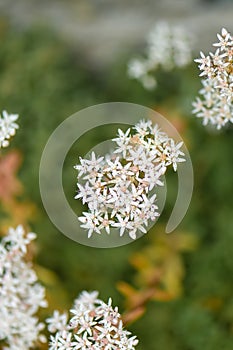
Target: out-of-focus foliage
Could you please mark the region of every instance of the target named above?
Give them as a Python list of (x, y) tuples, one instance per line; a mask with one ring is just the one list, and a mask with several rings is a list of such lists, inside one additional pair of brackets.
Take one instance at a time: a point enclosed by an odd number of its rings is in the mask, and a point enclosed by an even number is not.
[(22, 185), (16, 177), (16, 172), (18, 171), (21, 161), (21, 157), (19, 153), (17, 152), (12, 152), (0, 158), (0, 194), (1, 202), (6, 203), (12, 201), (12, 200), (15, 195), (19, 195), (22, 191)]
[[(233, 138), (231, 129), (217, 133), (204, 129), (196, 118), (191, 116), (191, 103), (200, 86), (195, 64), (184, 72), (175, 71), (170, 74), (158, 73), (158, 88), (153, 92), (145, 91), (137, 82), (127, 79), (126, 64), (131, 54), (116, 58), (114, 64), (101, 70), (92, 66), (79, 47), (74, 50), (65, 44), (47, 29), (37, 28), (22, 31), (9, 25), (4, 18), (0, 22), (0, 106), (12, 112), (18, 112), (20, 129), (11, 146), (23, 155), (23, 164), (19, 172), (20, 186), (14, 175), (20, 166), (20, 154), (8, 150), (1, 158), (0, 173), (10, 170), (11, 182), (8, 194), (15, 196), (18, 204), (8, 212), (20, 213), (22, 220), (27, 221), (38, 235), (38, 274), (48, 289), (48, 298), (52, 308), (65, 309), (82, 289), (99, 290), (104, 300), (111, 296), (122, 312), (124, 308), (123, 297), (117, 292), (116, 285), (121, 281), (128, 283), (128, 288), (135, 284), (140, 291), (154, 278), (149, 274), (158, 270), (158, 260), (162, 258), (161, 284), (172, 297), (167, 301), (160, 301), (158, 297), (148, 305), (147, 312), (130, 327), (140, 340), (138, 349), (195, 350), (231, 350), (233, 341), (233, 218), (232, 214), (233, 172)], [(195, 175), (195, 186), (192, 202), (181, 228), (184, 232), (189, 231), (199, 243), (194, 252), (184, 251), (181, 255), (178, 247), (193, 247), (193, 238), (189, 242), (189, 235), (176, 233), (166, 236), (162, 229), (153, 229), (141, 239), (129, 245), (112, 249), (97, 249), (81, 246), (69, 240), (56, 230), (47, 217), (41, 203), (38, 182), (38, 171), (41, 154), (49, 136), (59, 123), (73, 113), (87, 106), (107, 101), (126, 101), (144, 105), (160, 111), (175, 124), (186, 142), (192, 157)], [(172, 176), (168, 178), (168, 197), (165, 211), (160, 219), (164, 224), (174, 202), (176, 191), (176, 178)], [(64, 167), (63, 175), (67, 193), (75, 194), (75, 173), (72, 168)], [(15, 219), (6, 216), (1, 209), (1, 218), (4, 225)], [(5, 187), (0, 185), (0, 190), (6, 198), (7, 192)], [(99, 131), (95, 141), (106, 138)], [(29, 208), (21, 209), (25, 203), (35, 203)], [(88, 150), (91, 143), (88, 139), (83, 148)], [(137, 268), (138, 272), (130, 265), (129, 260)], [(70, 156), (78, 159), (78, 155), (72, 154)]]
[(129, 259), (131, 264), (136, 270), (136, 274), (133, 278), (137, 288), (133, 288), (129, 283), (122, 281), (118, 283), (118, 288), (125, 297), (126, 310), (125, 319), (126, 322), (134, 321), (137, 317), (142, 315), (146, 310), (147, 303), (150, 301), (171, 301), (181, 296), (183, 291), (183, 280), (185, 276), (185, 268), (183, 259), (181, 255), (182, 252), (191, 251), (195, 249), (197, 245), (197, 238), (193, 235), (183, 232), (177, 231), (171, 235), (165, 235), (165, 227), (158, 224), (154, 232), (155, 234), (148, 237), (148, 244), (141, 250), (133, 254)]
[(21, 164), (21, 154), (17, 151), (12, 151), (0, 157), (0, 193), (1, 215), (1, 231), (6, 232), (10, 226), (16, 226), (20, 224), (25, 225), (30, 221), (36, 216), (36, 208), (33, 203), (22, 198), (23, 191), (23, 187), (21, 182), (17, 179), (17, 173)]

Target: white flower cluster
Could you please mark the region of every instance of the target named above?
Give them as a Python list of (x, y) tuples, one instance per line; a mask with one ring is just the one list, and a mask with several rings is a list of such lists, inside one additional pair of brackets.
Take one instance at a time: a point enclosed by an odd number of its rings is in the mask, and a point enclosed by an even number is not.
[[(142, 120), (131, 129), (128, 129), (125, 133), (119, 129), (117, 138), (112, 140), (116, 143), (115, 151), (110, 155), (98, 158), (93, 151), (90, 159), (84, 159), (80, 157), (80, 163), (74, 167), (78, 170), (78, 193), (74, 199), (82, 199), (82, 203), (88, 205), (88, 212), (83, 212), (83, 216), (78, 218), (83, 224), (80, 226), (88, 230), (88, 238), (95, 232), (100, 234), (103, 229), (109, 234), (111, 227), (119, 229), (121, 237), (127, 231), (129, 235), (132, 239), (136, 239), (136, 231), (140, 231), (146, 234), (149, 221), (155, 221), (159, 215), (158, 208), (154, 203), (157, 195), (151, 191), (156, 189), (156, 186), (163, 185), (161, 178), (165, 173), (168, 166), (173, 165), (174, 170), (177, 171), (177, 163), (185, 161), (183, 157), (184, 153), (180, 149), (183, 143), (181, 142), (177, 143), (165, 133), (161, 131), (157, 125), (153, 126), (151, 121), (146, 121)], [(86, 181), (81, 185), (80, 180)]]
[(9, 146), (9, 140), (11, 137), (15, 135), (16, 131), (19, 127), (17, 123), (14, 122), (18, 119), (18, 115), (16, 114), (8, 114), (7, 111), (4, 110), (2, 113), (2, 117), (0, 114), (0, 148), (6, 147)]
[(27, 245), (37, 236), (33, 233), (26, 233), (21, 225), (14, 229), (10, 227), (8, 235), (3, 238), (0, 245), (0, 339), (5, 345), (2, 349), (19, 350), (27, 350), (33, 346), (37, 341), (45, 341), (45, 339), (40, 333), (44, 326), (35, 315), (40, 307), (46, 307), (47, 303), (45, 300), (45, 290), (37, 281), (37, 276), (30, 263), (25, 261), (25, 256), (27, 252)]
[(89, 293), (85, 291), (75, 300), (73, 308), (70, 311), (72, 315), (71, 319), (69, 321), (66, 313), (61, 314), (57, 311), (54, 312), (53, 316), (47, 320), (48, 324), (48, 329), (50, 332), (55, 334), (50, 336), (50, 343), (49, 350), (80, 349), (83, 350), (115, 350), (119, 349), (124, 350), (134, 350), (138, 342), (135, 336), (131, 336), (131, 333), (124, 329), (120, 314), (117, 307), (113, 308), (111, 299), (110, 298), (107, 304), (98, 298), (98, 292), (93, 292)]
[(199, 93), (202, 96), (197, 98), (193, 104), (194, 108), (193, 112), (198, 117), (203, 119), (203, 124), (206, 125), (209, 123), (213, 125), (219, 130), (229, 122), (233, 123), (233, 38), (229, 32), (223, 27), (221, 34), (217, 34), (218, 42), (213, 44), (213, 46), (218, 47), (214, 53), (210, 52), (208, 56), (206, 56), (200, 51), (201, 58), (194, 60), (199, 64), (200, 74), (203, 78), (201, 82), (203, 86)]
[(170, 71), (176, 67), (181, 68), (186, 66), (191, 63), (192, 58), (191, 51), (190, 35), (183, 27), (176, 25), (170, 25), (165, 22), (158, 22), (148, 36), (146, 58), (142, 59), (132, 59), (128, 65), (128, 73), (129, 77), (137, 79), (140, 81), (145, 89), (151, 90), (155, 88), (157, 84), (156, 80), (153, 74), (160, 67), (166, 71)]

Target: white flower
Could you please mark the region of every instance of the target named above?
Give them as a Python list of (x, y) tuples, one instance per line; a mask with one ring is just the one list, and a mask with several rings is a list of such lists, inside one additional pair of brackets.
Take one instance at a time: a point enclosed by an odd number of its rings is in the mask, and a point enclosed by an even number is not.
[[(181, 151), (182, 143), (177, 143), (166, 134), (160, 130), (158, 126), (154, 126), (150, 120), (140, 120), (133, 128), (129, 129), (125, 132), (118, 130), (118, 137), (112, 140), (116, 143), (116, 147), (112, 154), (99, 158), (93, 153), (90, 160), (80, 158), (80, 164), (74, 167), (78, 170), (78, 177), (79, 181), (86, 180), (84, 184), (77, 183), (78, 189), (78, 193), (75, 197), (88, 205), (88, 211), (83, 213), (79, 220), (82, 228), (86, 229), (90, 238), (94, 232), (100, 234), (104, 229), (109, 235), (111, 228), (118, 228), (120, 237), (127, 233), (132, 239), (136, 239), (138, 231), (146, 233), (149, 221), (155, 221), (159, 215), (158, 208), (154, 203), (156, 199), (156, 195), (151, 195), (151, 191), (158, 186), (163, 186), (162, 176), (165, 174), (168, 166), (172, 165), (174, 170), (177, 171), (177, 164), (184, 161), (184, 153)], [(93, 171), (93, 164), (97, 168)]]
[(27, 250), (27, 246), (30, 242), (36, 238), (36, 237), (35, 233), (28, 232), (25, 236), (25, 232), (21, 224), (14, 229), (9, 227), (8, 235), (3, 238), (2, 243), (2, 244), (6, 245), (8, 244), (16, 251), (18, 251), (18, 254), (26, 254)]
[(100, 233), (100, 231), (98, 227), (101, 220), (98, 212), (94, 211), (95, 212), (83, 212), (84, 216), (83, 217), (79, 217), (79, 221), (83, 222), (82, 223), (81, 227), (82, 227), (88, 230), (88, 238), (90, 238), (91, 237), (93, 232)]
[(104, 217), (100, 217), (100, 221), (101, 223), (99, 227), (100, 231), (101, 230), (104, 228), (109, 235), (110, 233), (110, 227), (113, 227), (114, 221), (110, 219), (108, 214), (109, 213), (105, 212)]
[(146, 61), (144, 62), (138, 59), (133, 59), (129, 62), (128, 67), (128, 73), (130, 77), (134, 78), (139, 79), (146, 75), (147, 72)]
[(147, 74), (145, 75), (141, 78), (141, 82), (143, 86), (145, 89), (151, 91), (149, 90), (153, 90), (157, 87), (157, 83), (156, 79), (151, 75)]
[(193, 102), (193, 112), (198, 118), (202, 118), (203, 122), (203, 125), (212, 124), (218, 129), (220, 129), (230, 122), (233, 123), (233, 72), (232, 68), (233, 46), (233, 39), (230, 33), (223, 27), (221, 34), (217, 34), (219, 41), (212, 45), (219, 48), (214, 52), (205, 57), (204, 52), (200, 52), (201, 58), (194, 60), (199, 64), (200, 74), (203, 78), (201, 82), (203, 87), (199, 90), (200, 97), (197, 97), (195, 102)]
[(4, 110), (2, 113), (2, 117), (0, 114), (0, 148), (9, 146), (9, 140), (11, 137), (15, 135), (16, 131), (19, 127), (17, 123), (15, 121), (18, 119), (18, 115), (16, 114), (8, 114), (7, 111)]
[(91, 189), (89, 183), (86, 183), (85, 186), (80, 185), (82, 184), (77, 184), (78, 188), (78, 193), (75, 197), (75, 199), (83, 198), (82, 199), (82, 203), (85, 204), (88, 200), (89, 196), (92, 194)]
[(142, 59), (139, 58), (131, 60), (128, 65), (128, 77), (139, 80), (145, 89), (150, 90), (154, 89), (157, 85), (154, 75), (155, 71), (160, 67), (166, 71), (170, 71), (176, 67), (181, 68), (186, 66), (191, 63), (192, 58), (191, 53), (191, 37), (187, 30), (182, 27), (174, 25), (170, 25), (167, 23), (162, 21), (157, 23), (148, 36), (147, 45), (146, 58)]
[(79, 304), (80, 305), (84, 305), (88, 308), (90, 308), (94, 306), (95, 304), (100, 302), (100, 300), (98, 298), (98, 291), (86, 292), (88, 291), (82, 291), (79, 296), (78, 299), (75, 300), (75, 305)]
[(0, 339), (11, 349), (17, 349), (28, 350), (39, 341), (44, 341), (44, 337), (40, 333), (44, 326), (38, 319), (36, 315), (40, 307), (46, 307), (47, 303), (45, 299), (45, 289), (37, 282), (37, 276), (30, 263), (25, 261), (25, 256), (27, 253), (27, 246), (37, 236), (33, 233), (26, 233), (21, 225), (15, 229), (10, 228), (7, 236), (2, 239), (0, 246), (0, 335)]
[(112, 226), (115, 227), (119, 227), (120, 231), (120, 236), (122, 236), (127, 228), (129, 231), (133, 229), (133, 226), (131, 222), (129, 222), (129, 217), (125, 216), (123, 219), (120, 215), (117, 214), (116, 217), (118, 221), (119, 222), (114, 222)]
[[(114, 350), (118, 349), (125, 350), (135, 350), (135, 346), (139, 343), (135, 336), (131, 336), (131, 333), (123, 328), (123, 324), (117, 307), (113, 308), (111, 299), (110, 297), (107, 304), (98, 298), (98, 292), (95, 291), (90, 293), (85, 291), (75, 300), (73, 308), (70, 311), (73, 316), (67, 322), (64, 329), (51, 331), (51, 318), (48, 319), (49, 325), (49, 331), (56, 334), (50, 336), (49, 350), (78, 349), (85, 350)], [(58, 319), (58, 324), (60, 321), (59, 314), (57, 311), (55, 319)]]
[(232, 38), (229, 32), (224, 28), (223, 27), (221, 31), (221, 35), (219, 34), (217, 34), (217, 38), (220, 40), (218, 42), (213, 44), (213, 46), (220, 47), (221, 51), (225, 51), (225, 50), (228, 46), (232, 46), (233, 42), (232, 43)]
[(177, 163), (183, 162), (186, 160), (183, 158), (184, 154), (180, 149), (182, 147), (183, 143), (184, 142), (179, 142), (177, 145), (172, 138), (167, 146), (166, 151), (167, 158), (167, 162), (166, 164), (168, 165), (172, 164), (175, 172), (177, 169)]
[(200, 54), (201, 58), (193, 60), (198, 63), (199, 63), (199, 68), (202, 69), (206, 66), (210, 66), (211, 62), (210, 60), (210, 56), (205, 56), (203, 52), (201, 50)]
[(61, 314), (59, 311), (55, 310), (52, 316), (53, 317), (47, 318), (48, 328), (49, 332), (54, 333), (57, 331), (64, 331), (66, 328), (67, 323), (68, 319), (68, 317), (66, 313)]

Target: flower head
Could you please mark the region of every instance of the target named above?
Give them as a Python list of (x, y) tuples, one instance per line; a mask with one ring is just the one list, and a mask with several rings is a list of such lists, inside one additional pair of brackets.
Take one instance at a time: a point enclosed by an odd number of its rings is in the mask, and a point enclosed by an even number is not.
[[(80, 164), (75, 166), (78, 171), (78, 192), (75, 198), (82, 200), (82, 203), (88, 205), (88, 212), (83, 212), (83, 216), (78, 218), (81, 223), (81, 227), (88, 231), (88, 237), (91, 237), (94, 232), (99, 234), (104, 230), (110, 235), (110, 228), (117, 228), (121, 237), (127, 232), (132, 239), (136, 239), (136, 233), (141, 232), (146, 233), (148, 225), (150, 221), (155, 221), (159, 215), (158, 208), (155, 204), (156, 198), (156, 194), (151, 192), (159, 186), (163, 186), (162, 176), (165, 174), (167, 167), (172, 166), (175, 171), (177, 170), (177, 164), (184, 161), (184, 154), (181, 150), (182, 143), (177, 143), (165, 133), (160, 130), (157, 126), (153, 126), (151, 121), (142, 120), (132, 128), (124, 132), (119, 128), (117, 137), (113, 141), (116, 145), (113, 153), (100, 158), (98, 158), (92, 153), (90, 160), (80, 158)], [(84, 184), (79, 183), (84, 180)]]
[(156, 78), (154, 77), (154, 73), (159, 67), (166, 71), (169, 71), (177, 67), (180, 68), (187, 66), (191, 61), (192, 56), (191, 55), (190, 34), (182, 27), (169, 25), (168, 23), (162, 21), (157, 23), (148, 36), (147, 45), (146, 58), (135, 58), (130, 61), (128, 65), (128, 73), (129, 77), (140, 81), (145, 89), (152, 90), (157, 86)]
[[(83, 291), (75, 301), (73, 307), (70, 311), (71, 315), (70, 319), (66, 320), (66, 314), (59, 314), (57, 310), (53, 316), (47, 320), (49, 324), (49, 331), (56, 334), (51, 336), (49, 350), (73, 349), (92, 350), (113, 350), (117, 349), (128, 350), (134, 350), (138, 342), (137, 338), (135, 336), (131, 336), (131, 333), (124, 329), (122, 320), (117, 307), (113, 307), (111, 298), (109, 299), (107, 304), (98, 298), (98, 292), (95, 291), (90, 293)], [(53, 328), (50, 327), (54, 324)]]
[(16, 131), (19, 127), (16, 121), (18, 119), (18, 115), (16, 114), (8, 114), (7, 111), (4, 110), (2, 113), (2, 117), (0, 114), (0, 148), (9, 146), (9, 139), (13, 136), (15, 135)]
[(7, 346), (3, 349), (18, 349), (27, 350), (33, 346), (39, 340), (44, 341), (44, 337), (40, 333), (44, 326), (43, 324), (39, 322), (37, 317), (35, 316), (40, 307), (46, 307), (47, 303), (45, 300), (45, 289), (37, 282), (37, 276), (30, 263), (25, 261), (25, 256), (27, 252), (27, 245), (37, 236), (33, 233), (26, 233), (21, 225), (14, 229), (10, 227), (8, 235), (3, 238), (0, 245), (0, 332), (0, 338)]
[(193, 112), (198, 117), (202, 119), (204, 125), (210, 124), (214, 125), (218, 129), (220, 129), (228, 123), (233, 121), (233, 67), (232, 69), (233, 61), (233, 38), (229, 32), (223, 27), (221, 34), (217, 34), (218, 42), (212, 45), (218, 48), (214, 53), (210, 52), (206, 57), (203, 52), (200, 53), (201, 57), (195, 60), (196, 61), (201, 72), (200, 75), (202, 77), (202, 88), (199, 92), (200, 95), (193, 104)]

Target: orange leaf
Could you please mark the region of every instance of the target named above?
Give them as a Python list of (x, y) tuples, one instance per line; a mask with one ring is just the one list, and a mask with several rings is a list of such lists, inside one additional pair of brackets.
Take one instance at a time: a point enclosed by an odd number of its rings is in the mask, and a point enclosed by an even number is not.
[(14, 196), (20, 194), (22, 190), (22, 186), (18, 179), (15, 176), (21, 164), (22, 158), (19, 152), (15, 151), (12, 151), (0, 159), (0, 199), (7, 202), (11, 200)]
[(125, 313), (125, 314), (122, 315), (122, 319), (124, 326), (125, 326), (134, 322), (138, 320), (143, 315), (145, 311), (145, 307), (140, 307), (138, 308), (133, 310)]

